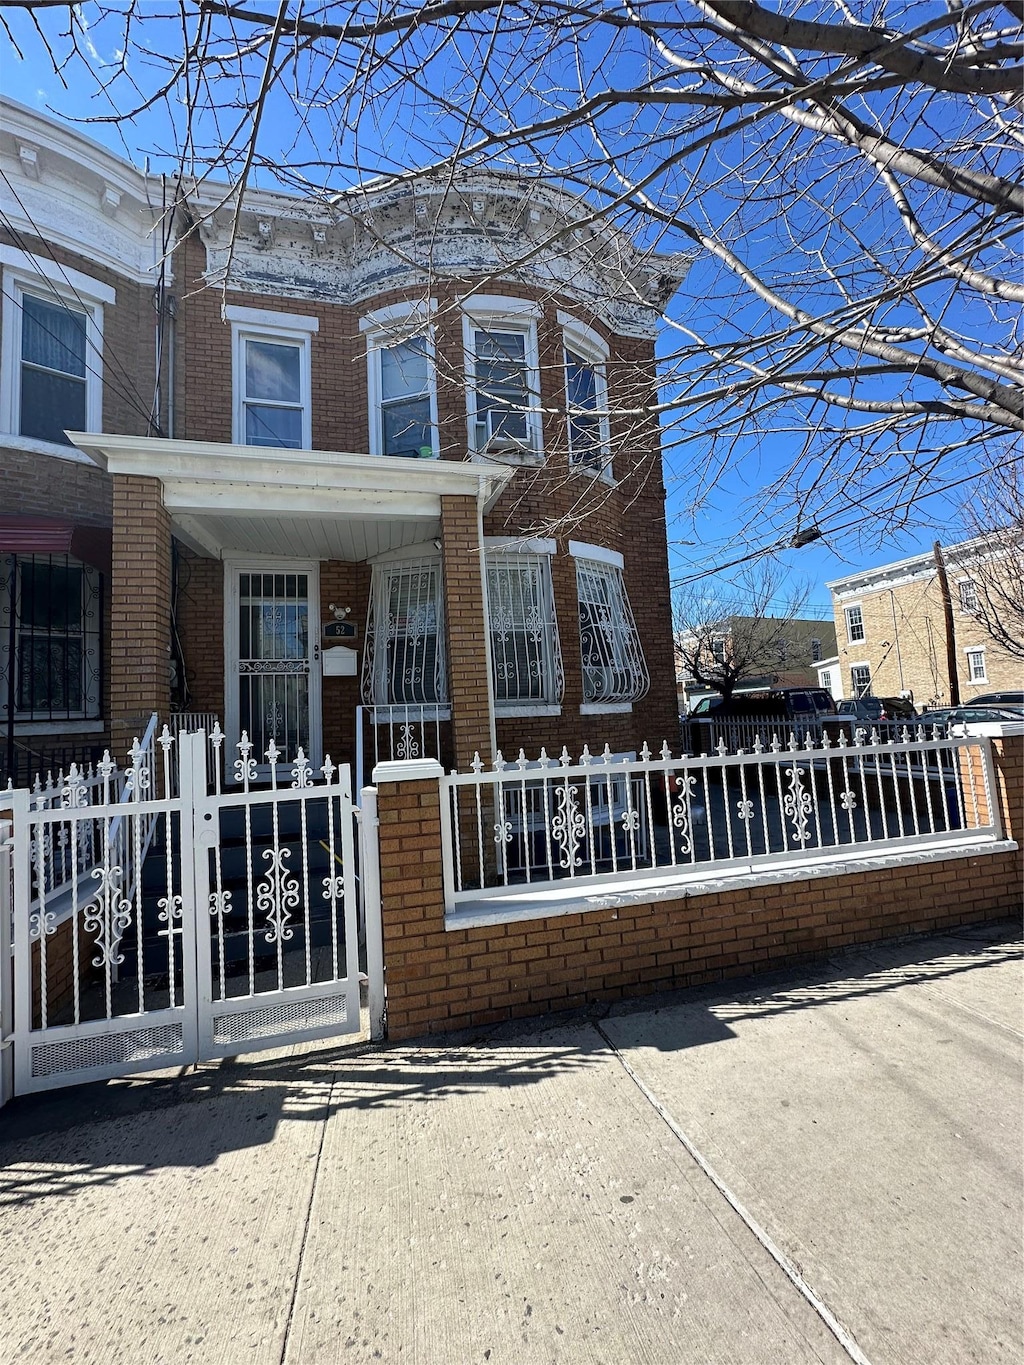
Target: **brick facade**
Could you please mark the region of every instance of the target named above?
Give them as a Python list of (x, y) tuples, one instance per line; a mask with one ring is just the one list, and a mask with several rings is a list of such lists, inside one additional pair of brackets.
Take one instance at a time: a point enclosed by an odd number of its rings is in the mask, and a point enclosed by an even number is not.
[(110, 722), (112, 750), (120, 761), (135, 737), (142, 737), (153, 711), (163, 718), (169, 714), (171, 670), (171, 523), (163, 504), (160, 480), (143, 476), (119, 475), (114, 478), (114, 513), (110, 631)]
[[(673, 988), (701, 985), (818, 957), (840, 948), (906, 934), (927, 932), (1020, 913), (1019, 854), (1010, 851), (751, 886), (635, 904), (628, 901), (591, 911), (463, 929), (446, 929), (442, 884), (439, 788), (435, 779), (379, 783), (378, 794), (382, 904), (389, 1037), (393, 1040), (505, 1020)], [(1024, 842), (1024, 754), (1018, 741), (993, 741), (1005, 834)]]
[[(408, 270), (402, 230), (389, 207), (365, 242), (355, 215), (343, 244), (332, 224), (313, 246), (304, 208), (289, 218), (284, 200), (274, 196), (275, 249), (253, 259), (244, 240), (253, 227), (247, 218), (237, 241), (230, 288), (221, 287), (216, 214), (199, 231), (183, 211), (167, 283), (176, 304), (174, 327), (165, 321), (163, 339), (174, 352), (174, 392), (156, 397), (157, 318), (152, 285), (138, 282), (140, 257), (125, 254), (123, 272), (58, 244), (18, 240), (16, 245), (115, 290), (116, 302), (103, 304), (102, 432), (125, 435), (170, 434), (180, 442), (231, 443), (236, 439), (231, 308), (257, 310), (256, 330), (287, 314), (317, 321), (309, 338), (312, 449), (364, 453), (371, 449), (366, 321), (371, 313), (431, 298), (439, 453), (443, 460), (465, 462), (469, 457), (464, 300), (474, 294), (509, 298), (530, 309), (536, 326), (544, 457), (539, 465), (519, 468), (485, 521), (484, 535), (556, 538), (552, 578), (566, 684), (560, 715), (499, 718), (495, 742), (508, 750), (610, 745), (617, 752), (678, 739), (672, 656), (664, 494), (658, 422), (650, 415), (656, 391), (653, 332), (662, 301), (650, 294), (649, 257), (632, 259), (624, 237), (590, 283), (594, 247), (552, 269), (517, 268), (515, 278), (489, 268), (472, 234), (450, 231), (443, 269)], [(114, 525), (115, 547), (107, 616), (109, 697), (103, 711), (118, 752), (154, 705), (166, 712), (173, 698), (166, 676), (175, 668), (173, 702), (184, 709), (225, 713), (224, 569), (220, 558), (237, 550), (228, 531), (204, 538), (166, 516), (156, 492), (128, 482), (115, 491), (110, 477), (87, 464), (22, 449), (1, 462), (0, 494), (17, 514), (69, 514), (88, 524)], [(623, 554), (624, 576), (651, 679), (650, 691), (629, 709), (584, 715), (575, 565), (568, 548), (569, 538)], [(447, 600), (449, 682), (453, 699), (452, 758), (461, 766), (494, 747), (487, 700), (486, 635), (476, 502), (459, 512), (447, 506), (440, 518)], [(573, 464), (570, 456), (564, 357), (566, 313), (606, 345), (613, 483)], [(371, 572), (368, 564), (321, 559), (321, 623), (339, 597), (350, 609), (361, 670)], [(322, 680), (323, 747), (339, 762), (352, 759), (360, 676)], [(138, 237), (145, 204), (124, 200), (117, 227)], [(502, 213), (525, 186), (498, 176), (492, 203)], [(44, 119), (41, 131), (61, 156), (62, 129)], [(381, 253), (381, 269), (360, 274), (360, 253)], [(437, 537), (437, 523), (424, 516), (423, 546)], [(84, 192), (69, 171), (66, 191), (74, 198)], [(522, 214), (515, 208), (508, 230), (518, 233)], [(397, 231), (395, 251), (379, 237)], [(676, 277), (667, 257), (662, 283)], [(295, 558), (308, 558), (298, 533)], [(182, 542), (170, 551), (176, 527)]]
[[(843, 696), (851, 696), (851, 667), (864, 663), (871, 669), (871, 690), (876, 697), (895, 696), (909, 690), (918, 708), (951, 705), (945, 615), (938, 574), (931, 555), (926, 555), (828, 585), (832, 588)], [(954, 546), (945, 551), (953, 617), (953, 642), (961, 704), (994, 690), (1019, 689), (1022, 685), (1022, 663), (991, 638), (978, 618), (964, 607), (959, 586), (973, 578), (970, 556), (958, 557), (960, 547)], [(968, 650), (984, 650), (986, 678), (972, 681), (968, 673)], [(851, 640), (846, 608), (857, 605), (862, 613), (864, 640)]]

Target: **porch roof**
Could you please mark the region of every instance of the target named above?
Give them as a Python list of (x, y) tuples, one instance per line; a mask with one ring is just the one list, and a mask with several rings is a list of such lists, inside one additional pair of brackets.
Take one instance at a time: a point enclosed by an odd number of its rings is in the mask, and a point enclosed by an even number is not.
[(366, 454), (274, 448), (132, 436), (68, 432), (73, 443), (108, 473), (158, 477), (176, 535), (200, 554), (220, 557), (231, 552), (357, 561), (439, 536), (442, 497), (446, 495), (478, 497), (488, 511), (514, 472), (510, 467), (479, 463), (370, 456)]

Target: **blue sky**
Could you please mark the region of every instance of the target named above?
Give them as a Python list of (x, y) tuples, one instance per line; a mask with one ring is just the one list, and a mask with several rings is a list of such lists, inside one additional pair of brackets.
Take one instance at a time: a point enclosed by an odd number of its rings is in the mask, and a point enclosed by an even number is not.
[[(752, 495), (752, 469), (760, 482), (768, 482), (790, 459), (787, 437), (772, 433), (740, 443), (745, 455), (742, 465), (725, 473), (694, 523), (690, 516), (688, 433), (684, 430), (673, 433), (674, 448), (666, 463), (673, 577), (681, 577), (719, 565), (728, 564), (779, 539), (778, 508), (773, 521)], [(821, 608), (831, 605), (824, 584), (828, 579), (929, 549), (936, 536), (948, 542), (964, 534), (956, 528), (959, 488), (924, 499), (918, 510), (915, 525), (881, 546), (872, 539), (870, 517), (831, 544), (827, 540), (780, 555), (795, 579), (811, 583), (811, 603)], [(7, 17), (22, 53), (20, 57), (5, 35), (0, 35), (0, 77), (4, 93), (30, 106), (75, 120), (102, 117), (117, 112), (109, 100), (96, 94), (95, 80), (79, 66), (68, 67), (66, 87), (47, 63), (43, 49), (25, 15)], [(162, 103), (130, 124), (91, 122), (81, 130), (140, 165), (148, 155), (153, 170), (173, 168), (181, 111)], [(120, 56), (113, 31), (96, 29), (83, 32), (81, 47), (93, 78), (113, 71)], [(275, 135), (298, 161), (308, 148), (289, 137), (290, 107), (283, 101), (268, 108), (267, 121), (276, 124)], [(379, 146), (384, 149), (396, 138), (405, 142), (394, 109), (377, 115)], [(49, 31), (66, 26), (63, 12), (51, 11), (40, 16)], [(168, 22), (165, 32), (167, 51), (180, 40), (180, 31)], [(143, 85), (153, 74), (136, 69), (133, 73)], [(698, 262), (691, 273), (699, 285), (702, 263)]]

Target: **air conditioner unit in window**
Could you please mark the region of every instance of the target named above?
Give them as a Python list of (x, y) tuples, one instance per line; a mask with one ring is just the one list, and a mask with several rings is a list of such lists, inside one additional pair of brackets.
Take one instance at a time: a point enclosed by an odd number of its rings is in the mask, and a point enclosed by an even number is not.
[(534, 437), (526, 413), (492, 409), (487, 411), (484, 418), (475, 422), (475, 449), (480, 453), (531, 462), (537, 459)]

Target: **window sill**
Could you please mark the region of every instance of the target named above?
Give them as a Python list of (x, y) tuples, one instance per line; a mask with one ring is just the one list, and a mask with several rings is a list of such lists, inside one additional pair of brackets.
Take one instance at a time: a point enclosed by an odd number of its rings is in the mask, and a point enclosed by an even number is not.
[(556, 717), (561, 715), (561, 705), (542, 703), (535, 704), (523, 703), (495, 703), (494, 713), (496, 718)]
[(595, 481), (599, 481), (612, 488), (617, 487), (617, 482), (610, 468), (606, 466), (595, 468), (583, 462), (573, 461), (570, 455), (570, 467), (573, 472), (581, 474)]
[(92, 459), (75, 446), (46, 441), (13, 433), (0, 433), (0, 446), (9, 449), (48, 456), (71, 462), (86, 464), (93, 468), (97, 467)]
[(88, 734), (103, 733), (106, 727), (103, 719), (91, 720), (74, 719), (65, 721), (48, 719), (41, 721), (15, 721), (15, 736), (45, 735)]
[(474, 451), (471, 458), (475, 462), (530, 467), (540, 467), (546, 462), (543, 452), (531, 449), (507, 449), (498, 451)]
[(593, 702), (580, 704), (580, 715), (615, 714), (627, 714), (632, 712), (633, 702)]

